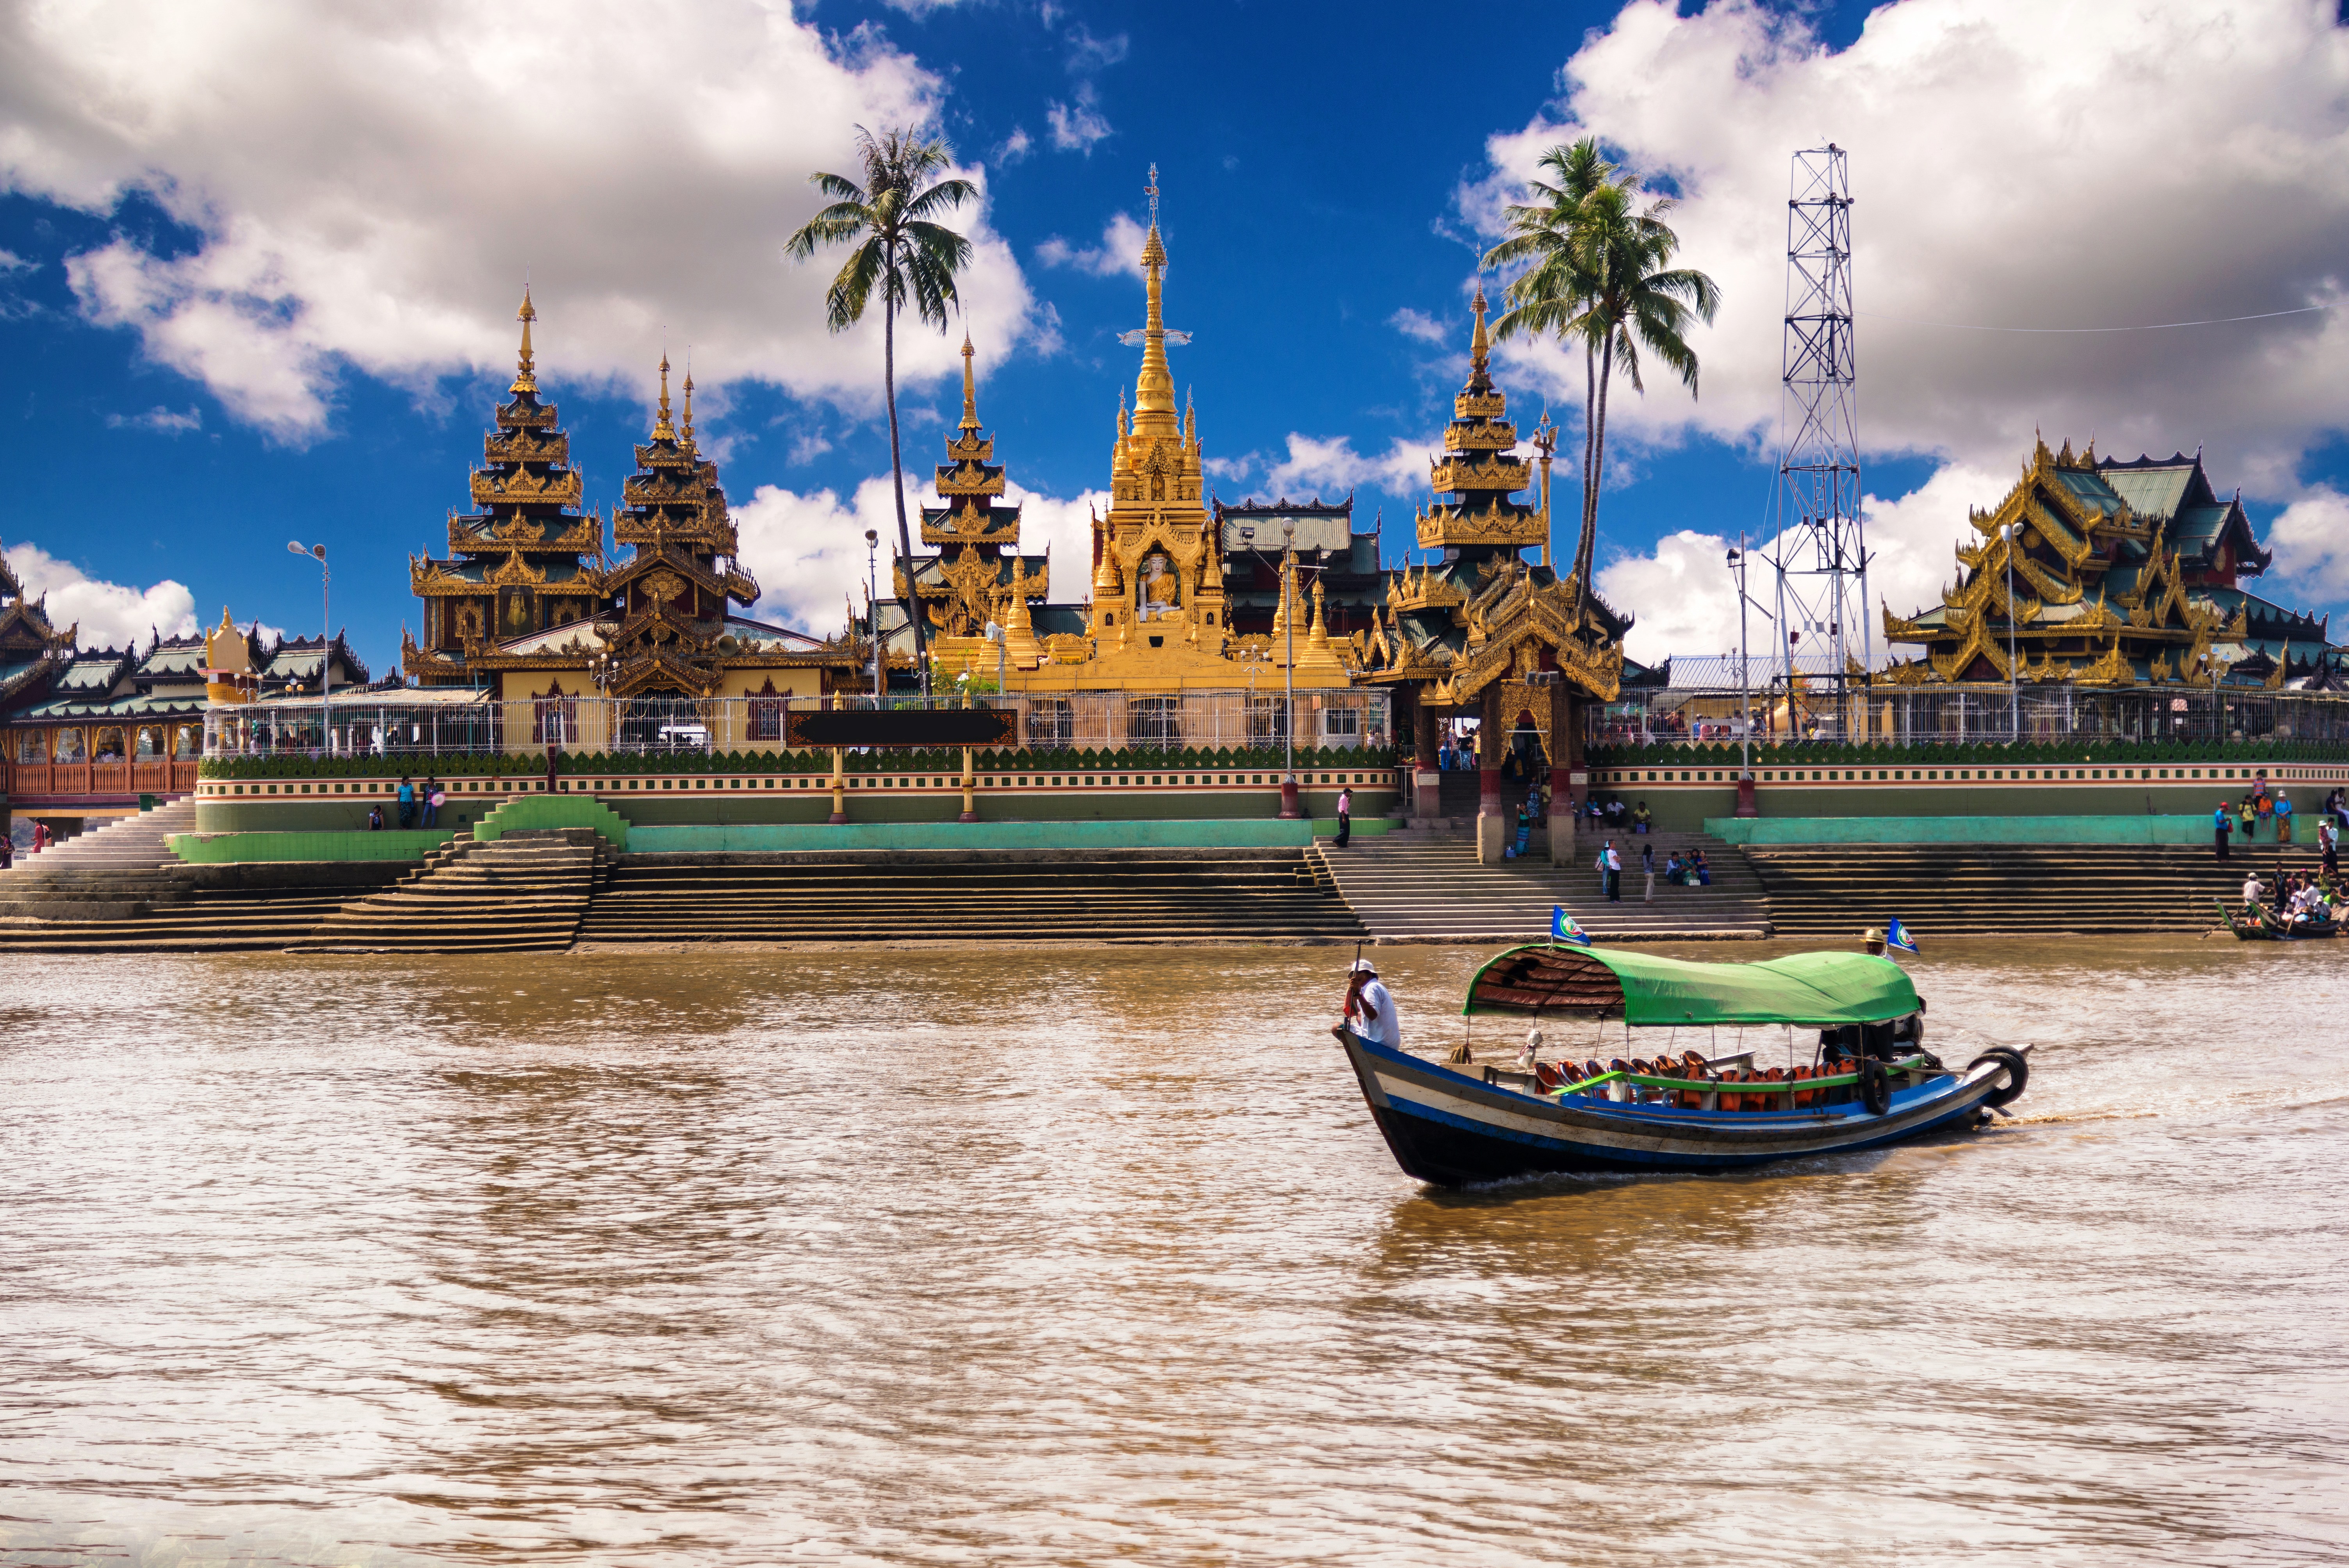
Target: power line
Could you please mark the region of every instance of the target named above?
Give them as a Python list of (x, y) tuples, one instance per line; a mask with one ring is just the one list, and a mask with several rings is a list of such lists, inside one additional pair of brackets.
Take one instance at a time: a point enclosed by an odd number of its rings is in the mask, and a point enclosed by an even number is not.
[(1937, 322), (1870, 312), (1855, 314), (1872, 319), (1952, 330), (2034, 335), (2106, 334), (2187, 328), (2258, 321), (2333, 310), (2337, 305), (2327, 304), (2282, 311), (2207, 320), (2134, 325), (2090, 327), (2026, 327)]

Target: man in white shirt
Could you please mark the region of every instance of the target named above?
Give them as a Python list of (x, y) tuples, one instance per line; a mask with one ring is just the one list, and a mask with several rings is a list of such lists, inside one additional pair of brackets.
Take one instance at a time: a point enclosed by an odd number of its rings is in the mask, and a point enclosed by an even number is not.
[(1350, 968), (1350, 985), (1344, 1009), (1345, 1021), (1359, 1037), (1397, 1050), (1401, 1049), (1399, 1023), (1393, 1000), (1369, 959), (1357, 959)]

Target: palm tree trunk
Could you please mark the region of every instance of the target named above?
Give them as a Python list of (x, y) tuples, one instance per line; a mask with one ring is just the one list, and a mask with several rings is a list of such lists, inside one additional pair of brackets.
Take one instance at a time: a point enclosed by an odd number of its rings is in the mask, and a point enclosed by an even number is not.
[(1588, 527), (1590, 511), (1594, 439), (1593, 416), (1596, 404), (1596, 353), (1586, 340), (1586, 378), (1585, 439), (1579, 500), (1581, 508), (1574, 570), (1580, 571), (1583, 529)]
[(1610, 332), (1601, 354), (1597, 381), (1595, 411), (1591, 423), (1591, 468), (1586, 495), (1583, 526), (1578, 552), (1577, 571), (1581, 585), (1579, 594), (1587, 599), (1594, 564), (1599, 499), (1603, 480), (1606, 414), (1614, 339)]
[[(889, 417), (893, 477), (899, 546), (899, 560), (905, 575), (907, 591), (902, 601), (914, 634), (915, 655), (922, 695), (930, 696), (930, 675), (926, 648), (926, 634), (915, 589), (915, 562), (911, 551), (903, 476), (899, 421), (894, 386), (894, 301), (885, 297), (885, 387)], [(880, 656), (876, 624), (876, 659)]]

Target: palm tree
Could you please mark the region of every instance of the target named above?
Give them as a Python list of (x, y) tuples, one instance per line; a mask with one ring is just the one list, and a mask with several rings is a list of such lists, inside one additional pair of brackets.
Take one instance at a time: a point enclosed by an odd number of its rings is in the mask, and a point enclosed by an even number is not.
[[(1481, 266), (1489, 269), (1527, 264), (1505, 290), (1504, 298), (1510, 307), (1493, 323), (1495, 340), (1526, 335), (1565, 335), (1565, 328), (1586, 310), (1593, 291), (1591, 276), (1578, 263), (1578, 246), (1585, 229), (1583, 205), (1595, 191), (1610, 184), (1631, 189), (1637, 178), (1605, 160), (1595, 138), (1584, 137), (1570, 146), (1555, 146), (1541, 155), (1537, 168), (1554, 176), (1554, 183), (1538, 179), (1527, 182), (1528, 202), (1511, 205), (1504, 211), (1510, 235), (1482, 256)], [(1595, 346), (1586, 342), (1585, 445), (1582, 464), (1582, 494), (1587, 497), (1591, 487), (1598, 355)]]
[(1676, 233), (1661, 220), (1678, 204), (1667, 197), (1634, 211), (1630, 186), (1608, 186), (1595, 191), (1583, 205), (1583, 229), (1577, 249), (1592, 283), (1588, 306), (1561, 333), (1599, 349), (1596, 398), (1589, 435), (1591, 458), (1575, 568), (1578, 600), (1587, 595), (1594, 562), (1599, 500), (1602, 486), (1609, 382), (1619, 360), (1635, 390), (1644, 393), (1639, 353), (1642, 346), (1677, 375), (1694, 397), (1698, 394), (1699, 361), (1685, 337), (1694, 321), (1713, 322), (1721, 297), (1717, 284), (1703, 272), (1669, 266), (1681, 243)]
[(1718, 286), (1703, 273), (1668, 266), (1679, 246), (1678, 235), (1662, 221), (1677, 203), (1663, 198), (1637, 209), (1638, 179), (1604, 160), (1594, 139), (1585, 138), (1569, 147), (1552, 148), (1539, 160), (1556, 182), (1531, 181), (1532, 201), (1507, 209), (1510, 236), (1484, 257), (1485, 266), (1532, 263), (1509, 284), (1505, 295), (1513, 307), (1495, 323), (1495, 337), (1538, 333), (1582, 342), (1586, 358), (1586, 437), (1580, 527), (1572, 572), (1578, 585), (1578, 613), (1594, 565), (1599, 497), (1602, 487), (1607, 403), (1614, 366), (1620, 360), (1635, 388), (1644, 392), (1639, 356), (1642, 345), (1679, 375), (1694, 396), (1698, 384), (1698, 359), (1684, 339), (1692, 321), (1712, 322), (1719, 303)]
[(930, 690), (926, 630), (916, 599), (894, 372), (895, 319), (910, 302), (921, 320), (945, 331), (949, 309), (960, 309), (955, 277), (972, 252), (965, 237), (932, 220), (978, 196), (977, 187), (960, 177), (925, 181), (952, 164), (952, 151), (941, 139), (918, 139), (912, 129), (885, 130), (878, 138), (859, 126), (856, 145), (864, 168), (862, 185), (843, 175), (818, 171), (808, 179), (833, 201), (791, 236), (786, 253), (803, 263), (823, 244), (849, 243), (855, 247), (828, 288), (826, 304), (828, 330), (839, 334), (858, 323), (877, 289), (885, 321), (885, 390), (888, 411), (900, 561), (906, 578), (905, 613), (914, 631), (916, 659), (924, 695)]

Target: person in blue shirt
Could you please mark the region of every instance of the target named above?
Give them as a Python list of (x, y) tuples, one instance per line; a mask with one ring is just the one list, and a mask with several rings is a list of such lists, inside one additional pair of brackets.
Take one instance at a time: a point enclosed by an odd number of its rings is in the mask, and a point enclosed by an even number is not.
[(2288, 791), (2280, 789), (2276, 794), (2274, 815), (2276, 825), (2276, 842), (2288, 843), (2293, 841), (2292, 826), (2292, 807), (2288, 797)]
[(2222, 799), (2213, 815), (2213, 822), (2216, 859), (2222, 861), (2230, 858), (2230, 839), (2234, 824), (2230, 803)]
[(416, 790), (410, 777), (404, 774), (397, 789), (397, 810), (398, 825), (401, 830), (410, 829), (413, 825), (416, 808)]

